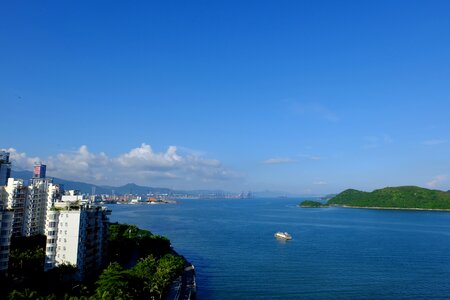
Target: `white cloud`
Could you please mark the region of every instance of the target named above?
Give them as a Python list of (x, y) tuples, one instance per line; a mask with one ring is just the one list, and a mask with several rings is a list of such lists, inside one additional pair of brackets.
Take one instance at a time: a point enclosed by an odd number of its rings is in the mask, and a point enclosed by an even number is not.
[(440, 186), (441, 184), (447, 180), (447, 176), (445, 175), (437, 175), (428, 182), (425, 184), (430, 188), (436, 188)]
[(39, 162), (41, 158), (37, 157), (28, 157), (26, 153), (22, 153), (18, 152), (15, 148), (11, 148), (7, 149), (1, 149), (10, 153), (10, 160), (14, 162), (20, 168), (26, 170), (31, 170), (33, 167), (35, 162)]
[(47, 165), (48, 175), (65, 179), (112, 185), (133, 182), (146, 185), (157, 184), (169, 186), (175, 186), (179, 183), (217, 182), (240, 178), (239, 174), (222, 166), (220, 161), (213, 159), (208, 159), (201, 155), (195, 154), (179, 154), (176, 146), (169, 146), (166, 151), (160, 152), (153, 151), (150, 145), (144, 143), (140, 146), (115, 157), (110, 157), (103, 152), (91, 153), (86, 145), (81, 146), (77, 151), (62, 153), (44, 158), (30, 157), (25, 153), (21, 153), (13, 148), (8, 149), (14, 168), (32, 170), (35, 161), (40, 161)]
[(163, 153), (155, 153), (152, 149), (150, 145), (143, 143), (140, 147), (132, 149), (127, 153), (121, 155), (115, 159), (118, 165), (125, 167), (144, 168), (152, 167), (155, 168), (170, 168), (182, 162), (183, 158), (177, 154), (177, 150), (175, 146), (171, 146)]
[(439, 145), (447, 143), (447, 140), (443, 139), (430, 139), (432, 140), (427, 140), (422, 143), (425, 145), (430, 146)]
[(296, 163), (297, 161), (293, 159), (285, 157), (275, 157), (277, 158), (272, 158), (262, 161), (263, 164), (285, 164)]

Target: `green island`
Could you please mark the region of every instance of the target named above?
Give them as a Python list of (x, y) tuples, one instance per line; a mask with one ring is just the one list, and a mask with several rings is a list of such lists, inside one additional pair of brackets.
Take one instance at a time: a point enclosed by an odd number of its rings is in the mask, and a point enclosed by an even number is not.
[(300, 202), (299, 205), (302, 208), (320, 208), (329, 207), (329, 205), (328, 204), (324, 204), (317, 201), (307, 200)]
[(353, 189), (348, 189), (337, 195), (328, 201), (329, 205), (341, 206), (345, 207), (391, 209), (406, 209), (429, 210), (450, 210), (450, 193), (438, 190), (434, 190), (413, 186), (401, 186), (399, 187), (388, 187), (368, 192), (360, 191)]
[(109, 225), (108, 240), (108, 252), (105, 268), (93, 277), (83, 282), (73, 281), (72, 276), (76, 268), (70, 265), (62, 265), (44, 273), (45, 243), (46, 236), (36, 236), (17, 239), (11, 243), (10, 267), (11, 273), (8, 279), (2, 279), (0, 293), (0, 299), (46, 299), (50, 300), (63, 299), (77, 300), (118, 299), (163, 299), (174, 279), (181, 274), (187, 264), (186, 260), (173, 251), (167, 238), (153, 234), (149, 231), (140, 229), (134, 225), (113, 223)]

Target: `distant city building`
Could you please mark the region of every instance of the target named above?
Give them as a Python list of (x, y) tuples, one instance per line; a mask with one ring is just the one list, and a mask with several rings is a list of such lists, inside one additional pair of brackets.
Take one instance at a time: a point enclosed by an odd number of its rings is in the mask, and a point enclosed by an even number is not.
[(39, 163), (35, 163), (34, 169), (33, 172), (33, 178), (45, 178), (46, 176), (46, 165)]
[(7, 183), (7, 181), (11, 174), (11, 164), (9, 160), (9, 157), (10, 153), (2, 150), (0, 150), (0, 186), (5, 186)]
[(61, 198), (61, 202), (73, 202), (80, 201), (80, 203), (87, 203), (89, 200), (89, 198), (81, 194), (80, 191), (76, 190), (67, 190), (69, 191), (65, 191), (64, 194)]

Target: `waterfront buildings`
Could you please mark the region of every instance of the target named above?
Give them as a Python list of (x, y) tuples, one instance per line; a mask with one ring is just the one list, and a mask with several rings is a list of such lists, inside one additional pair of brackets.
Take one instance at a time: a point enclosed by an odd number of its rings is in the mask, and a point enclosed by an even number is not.
[(55, 267), (69, 264), (77, 268), (75, 279), (82, 280), (95, 273), (104, 263), (107, 239), (108, 215), (112, 212), (106, 208), (91, 205), (89, 198), (85, 197), (76, 191), (68, 191), (64, 193), (63, 187), (53, 183), (52, 178), (46, 178), (46, 166), (38, 163), (34, 166), (33, 177), (29, 179), (27, 186), (23, 179), (9, 178), (11, 167), (9, 160), (9, 152), (0, 151), (0, 167), (2, 179), (6, 178), (5, 184), (0, 184), (0, 273), (6, 273), (8, 266), (11, 237), (46, 235), (45, 260), (44, 270), (49, 270)]

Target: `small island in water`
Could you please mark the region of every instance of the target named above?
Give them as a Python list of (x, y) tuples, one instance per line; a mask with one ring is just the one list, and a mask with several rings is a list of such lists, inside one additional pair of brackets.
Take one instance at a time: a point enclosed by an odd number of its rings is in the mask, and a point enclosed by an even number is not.
[(434, 190), (413, 186), (402, 186), (400, 187), (387, 187), (382, 189), (378, 189), (371, 192), (365, 192), (352, 189), (348, 189), (330, 199), (327, 203), (328, 205), (348, 207), (363, 208), (397, 209), (439, 210), (450, 210), (450, 192), (446, 192), (438, 190)]
[(330, 206), (328, 204), (324, 204), (320, 202), (316, 201), (308, 200), (306, 200), (299, 203), (299, 206), (303, 208), (321, 208)]

